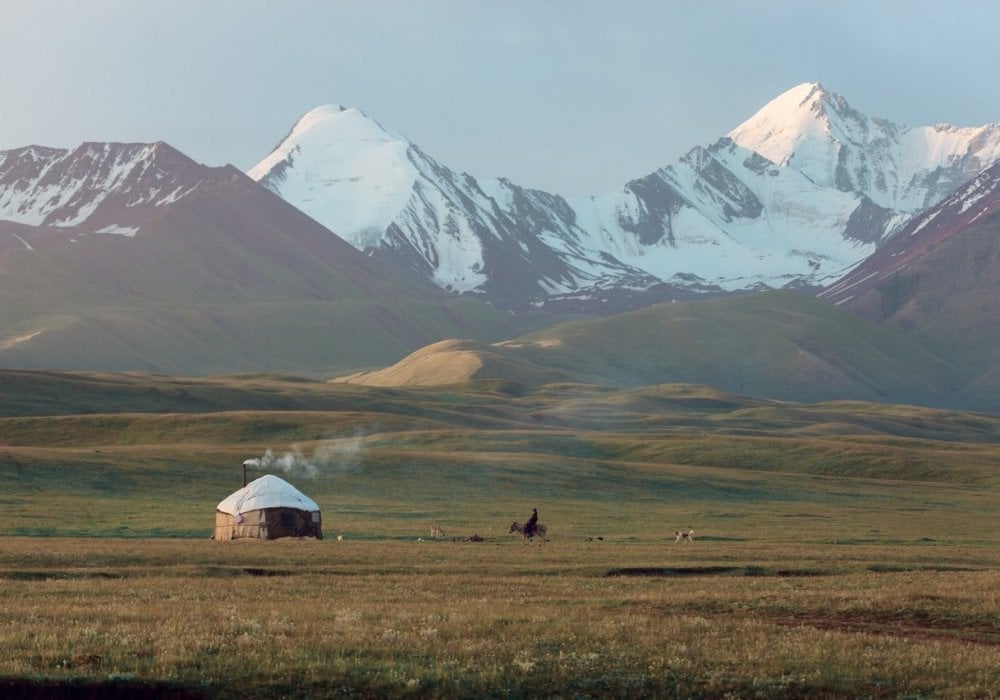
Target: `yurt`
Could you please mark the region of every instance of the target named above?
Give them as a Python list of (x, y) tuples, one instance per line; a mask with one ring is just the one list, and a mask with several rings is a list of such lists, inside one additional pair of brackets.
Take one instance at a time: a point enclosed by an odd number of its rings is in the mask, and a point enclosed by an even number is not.
[(213, 540), (230, 540), (244, 538), (270, 540), (285, 537), (311, 537), (322, 539), (320, 506), (289, 483), (274, 475), (264, 475), (246, 485), (219, 503), (217, 507)]

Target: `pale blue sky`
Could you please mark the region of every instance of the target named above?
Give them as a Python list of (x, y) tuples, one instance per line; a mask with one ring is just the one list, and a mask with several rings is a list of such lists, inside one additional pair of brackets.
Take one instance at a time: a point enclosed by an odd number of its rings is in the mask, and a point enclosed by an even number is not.
[(601, 194), (670, 163), (693, 146), (709, 144), (747, 118), (770, 99), (800, 82), (818, 80), (866, 114), (914, 125), (944, 122), (968, 126), (1000, 120), (1000, 95), (994, 75), (1000, 63), (1000, 2), (989, 0), (839, 0), (665, 0), (606, 2), (579, 0), (338, 0), (0, 0), (0, 150), (35, 144), (70, 147), (87, 140), (167, 141), (201, 163), (249, 168), (268, 153), (303, 112), (326, 102), (358, 107), (385, 126), (402, 133), (448, 167), (484, 178), (504, 175), (519, 184), (569, 195)]

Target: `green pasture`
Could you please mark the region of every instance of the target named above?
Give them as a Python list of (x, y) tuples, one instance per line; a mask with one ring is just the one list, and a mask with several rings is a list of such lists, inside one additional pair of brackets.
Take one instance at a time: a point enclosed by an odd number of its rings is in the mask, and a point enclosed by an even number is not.
[[(570, 384), (532, 388), (508, 382), (483, 382), (432, 389), (373, 389), (292, 378), (248, 376), (196, 380), (150, 376), (0, 372), (0, 649), (0, 694), (6, 696), (309, 697), (990, 697), (1000, 693), (1000, 520), (1000, 417), (850, 401), (812, 405), (764, 401), (684, 384), (626, 390)], [(300, 459), (293, 473), (277, 472), (321, 504), (325, 540), (221, 543), (210, 540), (216, 504), (243, 484), (242, 461), (268, 451)], [(524, 545), (507, 527), (537, 507), (551, 539)], [(694, 543), (674, 543), (672, 531), (695, 529)], [(430, 540), (431, 525), (445, 529), (444, 540)]]

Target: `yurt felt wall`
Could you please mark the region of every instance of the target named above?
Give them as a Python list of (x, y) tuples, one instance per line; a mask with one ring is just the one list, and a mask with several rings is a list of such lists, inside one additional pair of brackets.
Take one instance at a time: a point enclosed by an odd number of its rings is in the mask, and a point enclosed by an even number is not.
[(217, 510), (216, 515), (214, 540), (227, 540), (243, 538), (276, 539), (283, 537), (314, 537), (322, 540), (321, 515), (319, 511), (310, 512), (286, 508), (272, 508), (245, 512), (235, 516)]
[(242, 538), (271, 539), (286, 537), (309, 537), (322, 538), (321, 515), (318, 505), (287, 482), (273, 475), (265, 475), (235, 492), (218, 504), (213, 538), (217, 540), (229, 540)]

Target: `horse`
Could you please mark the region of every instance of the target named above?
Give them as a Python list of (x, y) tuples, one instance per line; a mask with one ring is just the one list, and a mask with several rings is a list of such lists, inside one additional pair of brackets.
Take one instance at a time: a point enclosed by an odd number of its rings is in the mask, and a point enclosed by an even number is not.
[(690, 542), (694, 540), (694, 530), (685, 531), (677, 530), (674, 533), (675, 538), (675, 542), (683, 541)]
[(534, 535), (538, 535), (540, 539), (540, 544), (544, 545), (547, 540), (547, 528), (542, 522), (536, 522), (534, 532), (531, 536), (524, 532), (524, 525), (517, 521), (513, 521), (510, 526), (509, 533), (516, 532), (522, 534), (522, 544), (528, 544)]

